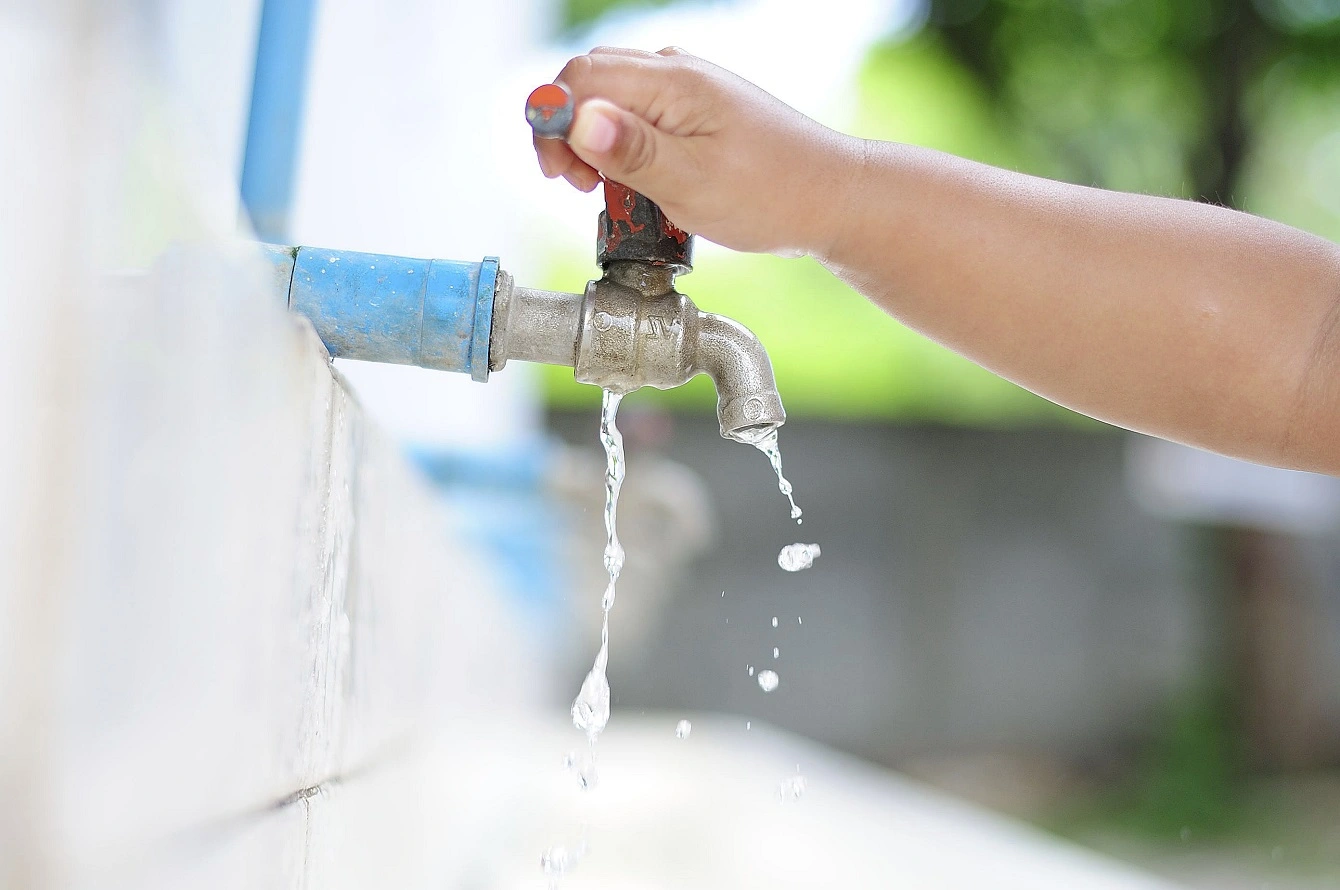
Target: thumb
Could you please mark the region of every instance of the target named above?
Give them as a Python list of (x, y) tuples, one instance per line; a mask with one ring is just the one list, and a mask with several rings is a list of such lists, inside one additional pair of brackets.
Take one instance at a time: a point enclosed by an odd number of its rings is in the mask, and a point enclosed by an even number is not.
[(674, 160), (682, 151), (671, 136), (662, 132), (643, 119), (604, 100), (592, 99), (582, 104), (577, 110), (568, 141), (575, 154), (605, 176), (649, 196), (663, 191), (663, 186), (677, 178), (673, 175)]

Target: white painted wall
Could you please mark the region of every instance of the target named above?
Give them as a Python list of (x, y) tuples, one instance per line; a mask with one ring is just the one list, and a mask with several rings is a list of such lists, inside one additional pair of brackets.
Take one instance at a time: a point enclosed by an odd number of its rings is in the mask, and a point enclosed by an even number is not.
[[(469, 517), (453, 515), (403, 460), (396, 444), (368, 422), (306, 323), (286, 314), (251, 246), (230, 241), (236, 222), (226, 151), (197, 153), (201, 135), (235, 118), (249, 79), (248, 64), (214, 69), (219, 81), (180, 76), (180, 11), (146, 4), (5, 9), (0, 21), (0, 157), (5, 160), (0, 243), (7, 280), (0, 306), (9, 347), (0, 351), (0, 403), (7, 419), (0, 452), (0, 887), (144, 887), (156, 873), (175, 876), (166, 886), (314, 886), (321, 868), (351, 855), (324, 847), (314, 816), (332, 784), (372, 773), (465, 712), (502, 727), (501, 714), (533, 706), (531, 654), (510, 651), (519, 634), (492, 573), (460, 534)], [(255, 16), (210, 18), (211, 59), (244, 55), (254, 41)], [(391, 846), (359, 850), (360, 862), (390, 866)], [(176, 110), (216, 108), (204, 125)], [(427, 862), (403, 872), (427, 880)]]

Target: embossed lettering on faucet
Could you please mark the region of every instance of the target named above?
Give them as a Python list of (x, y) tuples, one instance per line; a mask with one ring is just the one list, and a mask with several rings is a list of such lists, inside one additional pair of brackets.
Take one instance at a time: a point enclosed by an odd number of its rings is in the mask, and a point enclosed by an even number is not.
[(682, 326), (681, 320), (677, 318), (665, 318), (660, 316), (648, 315), (646, 319), (646, 333), (649, 338), (670, 338), (676, 336)]

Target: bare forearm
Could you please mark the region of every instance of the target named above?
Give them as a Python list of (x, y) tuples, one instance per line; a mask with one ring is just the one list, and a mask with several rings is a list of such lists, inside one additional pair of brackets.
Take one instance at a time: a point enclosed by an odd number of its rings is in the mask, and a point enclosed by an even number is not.
[(885, 143), (866, 143), (866, 162), (852, 180), (844, 218), (823, 258), (830, 268), (900, 320), (1011, 380), (1078, 411), (1116, 424), (1254, 460), (1340, 473), (1340, 390), (1328, 382), (1340, 376), (1340, 347), (1333, 341), (1340, 298), (1340, 248), (1329, 242), (1259, 218), (1204, 204), (1079, 187), (1003, 171), (924, 149)]

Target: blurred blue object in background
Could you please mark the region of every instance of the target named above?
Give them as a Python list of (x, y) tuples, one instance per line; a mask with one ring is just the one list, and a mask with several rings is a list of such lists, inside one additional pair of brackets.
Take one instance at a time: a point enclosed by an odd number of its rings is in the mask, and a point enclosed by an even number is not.
[(312, 41), (315, 0), (263, 0), (240, 192), (257, 237), (267, 242), (280, 243), (287, 238), (307, 85), (308, 60)]

